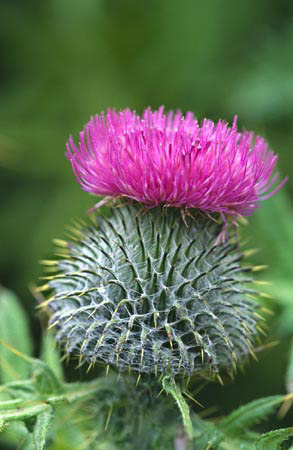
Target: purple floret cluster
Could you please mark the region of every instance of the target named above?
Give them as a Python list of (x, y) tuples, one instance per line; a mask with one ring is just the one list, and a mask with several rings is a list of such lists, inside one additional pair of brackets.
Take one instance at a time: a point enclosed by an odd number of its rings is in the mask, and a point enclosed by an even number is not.
[(149, 207), (161, 205), (189, 208), (197, 208), (207, 213), (217, 212), (223, 215), (238, 215), (249, 216), (259, 206), (261, 201), (270, 197), (282, 187), (287, 178), (280, 181), (278, 173), (274, 173), (278, 158), (263, 138), (246, 131), (238, 132), (236, 116), (231, 127), (226, 122), (221, 120), (216, 123), (205, 118), (201, 125), (191, 111), (184, 115), (179, 111), (165, 113), (162, 106), (156, 112), (149, 108), (144, 111), (141, 117), (133, 111), (126, 109), (119, 112), (113, 109), (91, 118), (80, 134), (79, 145), (75, 144), (71, 136), (67, 145), (67, 155), (72, 165), (76, 177), (83, 189), (97, 196), (106, 196), (106, 200), (124, 197), (135, 200)]

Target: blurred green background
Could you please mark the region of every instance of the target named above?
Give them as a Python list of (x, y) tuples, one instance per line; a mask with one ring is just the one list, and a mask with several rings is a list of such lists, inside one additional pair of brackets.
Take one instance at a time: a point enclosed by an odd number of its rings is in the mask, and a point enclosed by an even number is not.
[[(35, 301), (27, 286), (37, 281), (41, 271), (38, 261), (52, 255), (52, 237), (64, 238), (64, 226), (74, 217), (83, 217), (96, 200), (81, 190), (72, 173), (70, 165), (64, 156), (66, 139), (71, 132), (75, 137), (90, 116), (109, 107), (123, 108), (127, 106), (141, 112), (148, 104), (155, 108), (162, 104), (168, 109), (192, 110), (200, 118), (224, 118), (230, 121), (238, 114), (240, 127), (251, 129), (266, 137), (273, 149), (280, 155), (279, 168), (283, 175), (293, 176), (293, 2), (289, 0), (218, 0), (211, 1), (179, 0), (0, 0), (0, 47), (2, 56), (0, 62), (0, 115), (1, 241), (0, 283), (17, 293), (30, 315), (36, 338), (39, 332), (35, 309)], [(210, 387), (210, 403), (220, 404), (223, 412), (241, 401), (285, 390), (285, 374), (289, 341), (293, 328), (293, 287), (292, 282), (293, 222), (291, 213), (293, 186), (290, 180), (283, 190), (265, 204), (250, 221), (244, 232), (250, 239), (250, 245), (262, 249), (254, 258), (254, 262), (271, 266), (261, 277), (272, 281), (272, 288), (266, 288), (273, 296), (273, 300), (265, 300), (276, 313), (270, 321), (272, 333), (269, 339), (281, 341), (278, 346), (263, 353), (258, 364), (254, 363), (247, 369), (246, 376), (239, 375), (236, 382), (223, 388)]]

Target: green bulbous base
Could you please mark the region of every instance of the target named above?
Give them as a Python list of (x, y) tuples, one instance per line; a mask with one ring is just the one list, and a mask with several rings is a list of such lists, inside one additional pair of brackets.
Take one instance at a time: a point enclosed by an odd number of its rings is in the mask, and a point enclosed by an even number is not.
[(256, 312), (258, 305), (246, 297), (251, 291), (247, 286), (247, 271), (240, 267), (241, 255), (237, 247), (228, 242), (215, 246), (215, 241), (221, 230), (221, 226), (194, 210), (194, 218), (186, 217), (186, 225), (181, 217), (180, 210), (173, 208), (155, 208), (141, 215), (141, 204), (112, 209), (110, 217), (96, 215), (96, 224), (83, 227), (80, 239), (67, 244), (69, 256), (57, 262), (57, 272), (48, 283), (54, 294), (48, 303), (51, 314), (50, 323), (55, 325), (58, 340), (69, 354), (79, 354), (89, 363), (100, 361), (116, 367), (118, 371), (133, 370), (141, 373), (156, 374), (197, 374), (211, 379), (223, 370), (231, 374), (246, 360), (252, 349), (256, 337), (259, 318)]

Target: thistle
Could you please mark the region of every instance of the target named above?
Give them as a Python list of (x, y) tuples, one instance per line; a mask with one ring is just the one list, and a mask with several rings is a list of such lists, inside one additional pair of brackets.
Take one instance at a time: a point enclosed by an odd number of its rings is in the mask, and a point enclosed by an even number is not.
[(187, 217), (185, 225), (178, 210), (174, 208), (164, 212), (159, 207), (139, 216), (140, 204), (113, 209), (110, 217), (96, 216), (93, 225), (81, 229), (81, 234), (77, 242), (65, 243), (68, 250), (68, 257), (57, 262), (56, 272), (49, 284), (55, 295), (48, 303), (52, 311), (51, 324), (55, 324), (57, 337), (68, 353), (78, 354), (90, 364), (100, 361), (115, 366), (118, 371), (133, 370), (141, 373), (156, 374), (196, 374), (213, 378), (223, 369), (231, 373), (252, 353), (259, 320), (257, 312), (258, 305), (250, 300), (247, 295), (253, 293), (249, 285), (252, 280), (247, 269), (241, 269), (239, 262), (243, 258), (236, 245), (227, 242), (223, 245), (214, 245), (215, 237), (219, 232), (220, 225), (208, 218), (194, 212), (194, 219)]
[(165, 114), (161, 108), (153, 113), (149, 108), (140, 117), (128, 110), (117, 112), (113, 110), (91, 119), (80, 134), (80, 141), (77, 147), (71, 137), (67, 146), (67, 154), (77, 179), (84, 189), (95, 195), (105, 196), (92, 210), (96, 209), (111, 200), (118, 200), (118, 207), (108, 208), (107, 216), (97, 211), (92, 217), (92, 223), (80, 225), (76, 237), (69, 242), (58, 241), (64, 251), (56, 262), (47, 262), (55, 271), (43, 289), (52, 292), (43, 305), (48, 306), (51, 327), (55, 327), (57, 340), (61, 343), (66, 353), (79, 356), (80, 363), (87, 362), (91, 368), (98, 361), (114, 367), (119, 373), (132, 370), (137, 373), (168, 377), (197, 375), (209, 379), (220, 378), (221, 371), (232, 375), (253, 353), (262, 320), (259, 304), (253, 299), (251, 268), (241, 266), (242, 255), (238, 242), (232, 243), (228, 226), (242, 216), (250, 215), (266, 199), (278, 191), (286, 181), (274, 173), (277, 157), (261, 137), (254, 138), (251, 132), (238, 132), (235, 118), (231, 128), (223, 120), (215, 124), (209, 120), (204, 120), (201, 126), (191, 112), (184, 117), (181, 112)]

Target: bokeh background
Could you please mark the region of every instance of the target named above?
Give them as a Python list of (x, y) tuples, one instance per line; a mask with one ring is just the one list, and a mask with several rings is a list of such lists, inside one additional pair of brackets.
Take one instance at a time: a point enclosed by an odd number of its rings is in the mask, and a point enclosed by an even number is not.
[(0, 0), (0, 96), (0, 146), (1, 218), (0, 283), (18, 295), (30, 317), (37, 352), (40, 327), (29, 286), (37, 281), (41, 271), (38, 260), (52, 256), (52, 237), (64, 237), (64, 227), (75, 217), (83, 217), (96, 200), (81, 190), (64, 155), (66, 141), (71, 132), (75, 137), (90, 116), (109, 107), (123, 108), (127, 106), (141, 112), (148, 104), (155, 108), (163, 104), (169, 109), (193, 110), (200, 120), (205, 117), (232, 119), (236, 113), (239, 117), (239, 125), (265, 136), (271, 146), (280, 156), (279, 167), (282, 174), (291, 177), (284, 189), (262, 207), (249, 222), (243, 233), (250, 237), (249, 245), (261, 249), (251, 260), (255, 263), (270, 266), (260, 278), (270, 280), (273, 286), (263, 288), (274, 297), (263, 301), (276, 313), (269, 320), (271, 332), (268, 341), (279, 341), (278, 345), (267, 349), (259, 356), (260, 362), (251, 364), (244, 375), (240, 374), (234, 383), (223, 387), (211, 386), (201, 398), (207, 405), (218, 404), (221, 413), (253, 398), (286, 391), (285, 375), (290, 339), (293, 333), (293, 222), (292, 218), (293, 170), (293, 2), (289, 0), (217, 0), (209, 1), (183, 0)]

